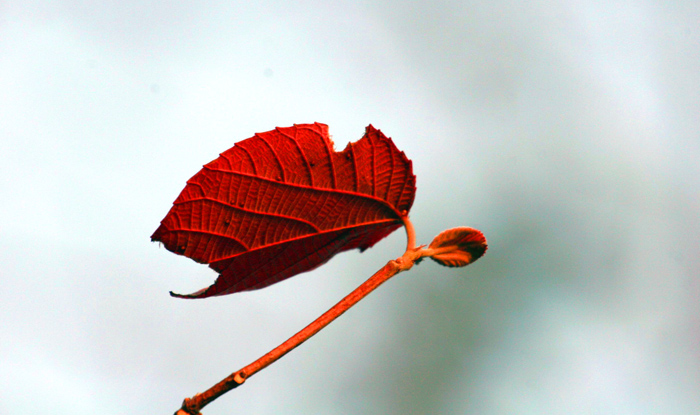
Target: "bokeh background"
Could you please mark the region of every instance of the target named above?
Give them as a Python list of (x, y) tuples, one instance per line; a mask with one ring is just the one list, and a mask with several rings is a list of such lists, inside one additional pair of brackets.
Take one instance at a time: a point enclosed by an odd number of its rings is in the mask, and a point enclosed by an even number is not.
[(422, 244), (450, 226), (473, 226), (488, 235), (488, 255), (465, 269), (447, 269), (428, 261), (394, 278), (310, 341), (203, 410), (208, 414), (700, 414), (700, 4), (696, 1), (238, 1), (8, 1), (0, 3), (0, 268), (3, 296), (0, 302), (0, 414), (172, 414), (184, 398), (203, 390), (292, 335), (403, 250), (406, 236), (399, 231), (366, 252), (343, 253), (321, 268), (260, 291), (197, 301), (171, 299), (167, 291), (191, 292), (214, 282), (215, 272), (151, 243), (149, 238), (190, 176), (237, 141), (276, 127), (317, 121), (329, 124), (337, 149), (360, 138), (369, 122), (387, 134), (414, 161), (418, 190), (411, 216)]

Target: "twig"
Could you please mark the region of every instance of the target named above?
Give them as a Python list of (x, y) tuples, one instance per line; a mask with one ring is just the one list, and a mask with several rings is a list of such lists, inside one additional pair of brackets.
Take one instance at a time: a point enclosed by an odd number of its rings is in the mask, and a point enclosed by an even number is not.
[(200, 415), (200, 410), (223, 394), (239, 386), (256, 373), (268, 366), (303, 343), (338, 317), (387, 280), (400, 272), (410, 269), (417, 260), (424, 256), (427, 251), (421, 247), (415, 248), (415, 233), (413, 225), (405, 215), (403, 219), (408, 238), (407, 249), (403, 256), (389, 262), (366, 281), (335, 305), (314, 321), (292, 337), (252, 363), (233, 373), (206, 391), (184, 400), (182, 407), (174, 415)]

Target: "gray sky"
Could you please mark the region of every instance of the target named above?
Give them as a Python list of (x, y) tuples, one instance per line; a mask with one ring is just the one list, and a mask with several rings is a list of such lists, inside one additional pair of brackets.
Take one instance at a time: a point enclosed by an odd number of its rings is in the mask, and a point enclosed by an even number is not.
[(484, 258), (464, 269), (447, 269), (427, 261), (390, 281), (316, 337), (205, 409), (207, 415), (246, 411), (257, 414), (687, 414), (700, 412), (700, 166), (700, 7), (697, 2), (536, 2), (96, 2), (7, 1), (0, 5), (0, 267), (5, 295), (1, 306), (0, 413), (106, 414), (173, 413), (184, 398), (204, 390), (292, 335), (403, 250), (406, 236), (399, 231), (364, 253), (343, 253), (321, 268), (259, 291), (196, 301), (170, 299), (167, 291), (192, 292), (215, 281), (215, 272), (151, 243), (149, 238), (190, 176), (237, 141), (276, 127), (317, 121), (328, 124), (338, 150), (359, 139), (369, 123), (382, 130), (413, 160), (418, 190), (411, 216), (422, 244), (446, 228), (471, 225), (484, 231), (491, 247)]

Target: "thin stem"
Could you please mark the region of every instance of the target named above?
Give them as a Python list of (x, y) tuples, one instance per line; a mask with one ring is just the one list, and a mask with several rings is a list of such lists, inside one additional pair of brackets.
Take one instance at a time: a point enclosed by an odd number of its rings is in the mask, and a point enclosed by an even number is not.
[(402, 219), (406, 230), (407, 238), (407, 245), (406, 252), (415, 250), (416, 243), (416, 239), (415, 230), (413, 225), (408, 216), (409, 215), (402, 216)]
[(361, 285), (309, 325), (280, 345), (254, 362), (235, 372), (208, 390), (184, 401), (181, 409), (177, 411), (175, 415), (198, 415), (202, 408), (220, 396), (244, 383), (246, 379), (268, 366), (310, 338), (387, 280), (398, 273), (411, 268), (413, 264), (422, 255), (411, 244), (415, 245), (415, 236), (412, 225), (406, 216), (405, 221), (411, 249), (406, 251), (403, 256), (396, 260), (390, 261), (382, 268)]
[[(181, 408), (174, 415), (201, 415), (199, 411), (208, 404), (220, 396), (244, 383), (246, 379), (273, 363), (286, 354), (300, 345), (337, 318), (388, 279), (401, 272), (409, 269), (422, 258), (456, 252), (460, 253), (458, 262), (453, 258), (449, 258), (443, 263), (444, 258), (437, 261), (444, 265), (453, 266), (464, 266), (482, 256), (487, 247), (485, 238), (479, 231), (469, 228), (456, 228), (442, 233), (435, 239), (431, 245), (437, 241), (438, 248), (426, 248), (424, 244), (416, 248), (416, 238), (414, 228), (405, 211), (401, 218), (406, 228), (407, 238), (407, 248), (403, 255), (395, 260), (390, 261), (366, 281), (335, 305), (314, 321), (292, 337), (252, 363), (233, 373), (206, 391), (191, 398), (185, 398)], [(463, 241), (465, 233), (472, 236), (467, 242)]]

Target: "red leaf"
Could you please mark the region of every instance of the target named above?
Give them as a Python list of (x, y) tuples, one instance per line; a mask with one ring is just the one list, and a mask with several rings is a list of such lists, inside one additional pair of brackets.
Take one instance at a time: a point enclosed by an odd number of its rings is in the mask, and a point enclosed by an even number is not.
[(200, 298), (262, 288), (322, 265), (337, 253), (355, 248), (362, 250), (370, 247), (402, 225), (402, 217), (408, 214), (414, 200), (415, 184), (411, 161), (395, 147), (392, 141), (370, 125), (361, 140), (347, 146), (342, 152), (334, 152), (327, 125), (317, 123), (297, 125), (257, 134), (236, 144), (192, 177), (151, 239), (162, 242), (168, 250), (208, 265), (220, 274), (214, 285), (189, 295), (172, 295), (188, 298)]

